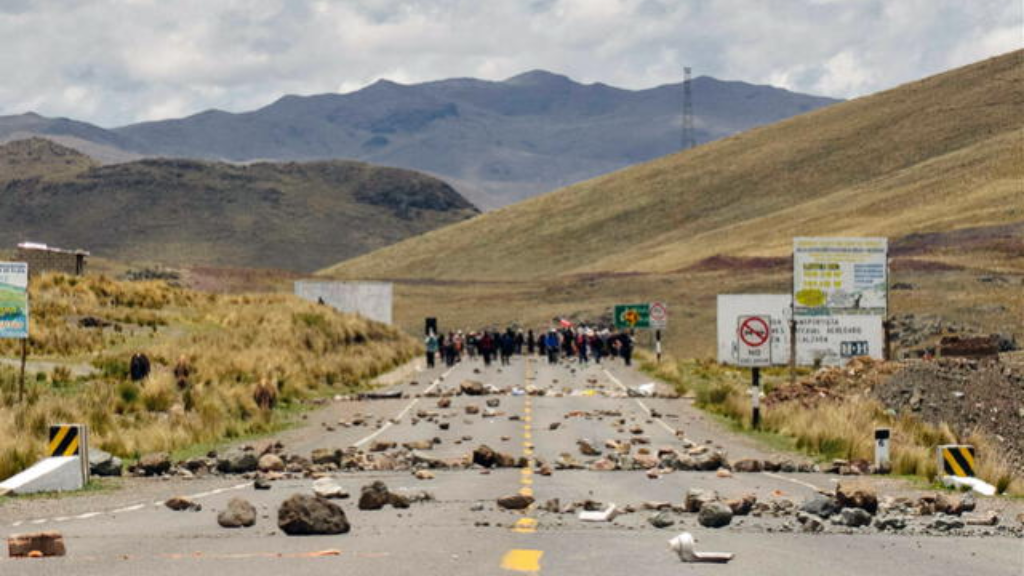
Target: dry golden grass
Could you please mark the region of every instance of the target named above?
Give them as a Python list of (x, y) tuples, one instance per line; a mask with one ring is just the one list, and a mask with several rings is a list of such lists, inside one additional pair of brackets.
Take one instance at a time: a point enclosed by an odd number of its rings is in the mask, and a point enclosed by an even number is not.
[[(121, 456), (132, 457), (150, 451), (167, 450), (267, 431), (277, 424), (274, 415), (261, 412), (252, 398), (253, 383), (266, 377), (277, 386), (279, 405), (285, 409), (303, 398), (326, 393), (346, 393), (413, 356), (419, 344), (393, 328), (281, 294), (220, 296), (171, 287), (161, 282), (118, 282), (102, 277), (71, 278), (60, 275), (45, 275), (33, 281), (30, 292), (33, 304), (33, 354), (56, 360), (90, 361), (102, 371), (99, 376), (70, 379), (65, 368), (30, 378), (26, 402), (17, 404), (15, 370), (0, 367), (0, 477), (5, 477), (32, 463), (42, 452), (48, 424), (60, 421), (88, 423), (93, 444)], [(170, 371), (181, 355), (185, 355), (193, 368), (193, 409), (186, 411), (184, 394), (178, 390)], [(126, 378), (129, 357), (136, 350), (149, 355), (154, 371), (143, 383), (133, 383)], [(117, 328), (81, 328), (76, 318), (88, 315), (121, 322)], [(3, 343), (9, 354), (16, 343)]]
[[(977, 449), (978, 476), (1012, 495), (1024, 495), (1024, 478), (1017, 477), (991, 441), (984, 434), (973, 432), (959, 436), (945, 424), (934, 426), (907, 415), (895, 416), (887, 413), (879, 402), (863, 395), (851, 394), (840, 401), (819, 403), (809, 408), (794, 402), (778, 404), (762, 410), (761, 430), (792, 439), (796, 448), (812, 456), (824, 459), (861, 459), (872, 461), (874, 457), (873, 431), (880, 426), (892, 429), (892, 470), (894, 474), (916, 476), (929, 480), (937, 474), (936, 446), (955, 442), (973, 444)], [(749, 397), (749, 377), (746, 371), (718, 365), (709, 361), (679, 361), (668, 359), (655, 366), (648, 355), (642, 355), (642, 368), (649, 373), (675, 385), (679, 391), (694, 393), (698, 407), (726, 417), (744, 429), (751, 429), (751, 405)], [(767, 370), (762, 384), (769, 390), (789, 377), (782, 369)]]

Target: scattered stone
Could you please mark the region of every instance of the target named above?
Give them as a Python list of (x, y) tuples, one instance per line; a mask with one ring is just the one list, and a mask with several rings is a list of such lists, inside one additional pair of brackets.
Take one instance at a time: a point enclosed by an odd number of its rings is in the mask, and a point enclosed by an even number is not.
[(323, 448), (313, 450), (311, 457), (312, 464), (323, 465), (330, 464), (341, 465), (342, 450), (334, 450)]
[(227, 474), (240, 474), (257, 471), (258, 467), (258, 458), (254, 452), (245, 450), (236, 450), (218, 458), (217, 463), (217, 470), (222, 473)]
[(661, 529), (668, 528), (675, 524), (675, 520), (669, 511), (664, 510), (648, 518), (649, 523), (656, 528)]
[(732, 463), (732, 468), (734, 472), (749, 473), (754, 473), (763, 471), (764, 468), (761, 461), (756, 459), (742, 459)]
[(873, 515), (877, 512), (878, 506), (877, 495), (874, 488), (866, 485), (846, 486), (839, 484), (836, 489), (835, 496), (836, 502), (840, 508), (860, 508)]
[(995, 526), (999, 524), (1000, 518), (998, 514), (994, 511), (990, 511), (986, 513), (969, 514), (963, 517), (965, 524), (971, 526)]
[(491, 408), (497, 408), (500, 404), (500, 399), (496, 398), (491, 398), (487, 400), (486, 401), (486, 405)]
[(732, 510), (723, 503), (716, 501), (702, 505), (698, 514), (698, 521), (703, 527), (716, 528), (723, 527), (731, 523), (733, 515)]
[(838, 514), (832, 518), (832, 523), (850, 527), (858, 527), (870, 525), (872, 518), (871, 514), (864, 510), (859, 508), (842, 508)]
[(836, 512), (837, 508), (835, 501), (830, 497), (822, 495), (818, 495), (808, 500), (801, 505), (800, 510), (805, 513), (812, 514), (821, 518), (826, 519)]
[(278, 456), (276, 454), (268, 453), (259, 458), (257, 467), (259, 471), (266, 472), (279, 472), (285, 470), (285, 465), (282, 459)]
[(709, 491), (695, 488), (691, 488), (686, 493), (684, 501), (684, 511), (691, 513), (699, 513), (704, 506), (719, 499), (718, 494), (713, 491)]
[(716, 472), (716, 477), (724, 479), (732, 477), (732, 473), (728, 470), (724, 468), (719, 468)]
[(162, 452), (159, 453), (153, 453), (142, 456), (138, 463), (138, 469), (146, 476), (157, 476), (165, 474), (171, 469), (171, 462), (169, 454)]
[(95, 448), (89, 448), (89, 454), (90, 472), (94, 475), (104, 477), (121, 476), (123, 469), (123, 463), (121, 459), (105, 451)]
[(228, 528), (251, 527), (256, 523), (257, 512), (254, 506), (244, 499), (235, 497), (228, 502), (227, 508), (221, 511), (218, 515), (217, 519), (218, 523), (221, 527)]
[(313, 491), (316, 496), (327, 499), (344, 499), (349, 497), (349, 493), (332, 478), (328, 477), (322, 477), (313, 482)]
[(164, 505), (168, 508), (175, 511), (193, 511), (197, 512), (202, 510), (201, 504), (182, 496), (173, 497), (165, 501)]
[(825, 527), (820, 517), (816, 515), (801, 511), (797, 515), (797, 521), (801, 526), (801, 530), (804, 532), (814, 533), (823, 531)]
[(945, 532), (946, 531), (963, 528), (965, 525), (964, 521), (957, 517), (939, 513), (929, 526), (932, 529)]
[(441, 409), (446, 409), (450, 407), (452, 402), (450, 397), (441, 397), (437, 402), (437, 407)]
[(877, 529), (881, 531), (898, 531), (902, 530), (906, 527), (908, 522), (905, 516), (894, 516), (880, 517), (875, 520), (874, 524)]
[(498, 506), (504, 509), (513, 510), (523, 510), (530, 506), (534, 501), (534, 497), (521, 494), (516, 494), (514, 495), (502, 497), (497, 499)]
[(369, 451), (372, 452), (381, 452), (385, 451), (390, 450), (396, 447), (396, 443), (392, 441), (376, 440), (370, 444)]
[(363, 487), (361, 490), (361, 494), (358, 506), (359, 510), (378, 510), (390, 503), (390, 493), (385, 484), (381, 481), (376, 481), (371, 484)]
[(464, 410), (467, 415), (475, 415), (480, 413), (480, 409), (479, 406), (473, 405), (467, 405)]
[(465, 380), (460, 385), (460, 392), (463, 394), (473, 396), (478, 396), (486, 394), (486, 390), (482, 382), (471, 380)]
[(744, 516), (749, 515), (757, 501), (756, 495), (748, 494), (741, 498), (728, 500), (724, 503), (731, 509), (734, 516)]
[(326, 499), (303, 494), (295, 494), (286, 500), (280, 507), (278, 513), (278, 525), (281, 530), (289, 535), (341, 534), (349, 532), (350, 526), (342, 508)]
[(435, 479), (435, 475), (428, 470), (417, 470), (414, 474), (415, 478), (419, 480), (431, 480)]
[(553, 431), (558, 429), (560, 427), (561, 423), (562, 422), (551, 422), (548, 427), (549, 431)]
[(580, 452), (580, 453), (586, 456), (599, 456), (603, 453), (594, 446), (589, 439), (581, 439), (576, 442)]
[(259, 477), (254, 482), (254, 489), (259, 490), (271, 490), (271, 485), (270, 481), (265, 478)]
[(7, 538), (8, 547), (8, 554), (11, 558), (64, 556), (66, 552), (65, 544), (61, 532), (42, 532), (11, 535)]

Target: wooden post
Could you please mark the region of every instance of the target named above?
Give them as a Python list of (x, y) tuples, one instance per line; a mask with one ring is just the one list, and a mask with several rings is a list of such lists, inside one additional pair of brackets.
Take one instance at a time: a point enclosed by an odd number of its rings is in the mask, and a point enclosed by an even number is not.
[(661, 331), (659, 328), (655, 333), (656, 339), (656, 355), (657, 363), (660, 364), (662, 356)]
[(19, 386), (18, 399), (19, 403), (23, 402), (25, 385), (25, 377), (28, 347), (28, 339), (26, 338), (21, 341), (23, 342), (21, 360), (20, 371)]

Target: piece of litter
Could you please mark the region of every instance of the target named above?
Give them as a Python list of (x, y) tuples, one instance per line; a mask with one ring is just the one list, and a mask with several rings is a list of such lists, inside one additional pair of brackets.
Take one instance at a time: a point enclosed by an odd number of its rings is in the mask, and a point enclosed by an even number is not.
[(734, 554), (721, 552), (697, 552), (695, 549), (695, 542), (693, 536), (688, 532), (684, 532), (669, 540), (669, 545), (672, 550), (676, 552), (682, 562), (703, 563), (728, 563), (734, 556)]
[(578, 519), (582, 521), (595, 522), (606, 522), (610, 521), (620, 513), (613, 502), (605, 510), (599, 511), (581, 511), (578, 516)]
[(997, 490), (994, 486), (974, 477), (959, 477), (946, 475), (942, 477), (943, 484), (949, 487), (965, 488), (969, 488), (985, 496), (994, 496)]

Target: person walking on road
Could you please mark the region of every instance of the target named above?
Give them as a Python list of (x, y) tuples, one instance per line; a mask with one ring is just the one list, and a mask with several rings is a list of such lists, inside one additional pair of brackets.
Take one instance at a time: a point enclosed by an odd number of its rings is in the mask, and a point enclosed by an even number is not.
[(632, 355), (634, 343), (634, 337), (629, 333), (623, 332), (620, 337), (620, 354), (622, 357), (626, 366), (631, 366)]
[(432, 330), (425, 339), (427, 368), (435, 368), (435, 357), (439, 349), (439, 341)]
[(577, 348), (578, 362), (581, 364), (587, 364), (589, 359), (588, 357), (589, 339), (587, 331), (581, 330), (577, 338)]
[(501, 363), (504, 367), (510, 365), (510, 360), (516, 349), (516, 337), (511, 328), (508, 328), (504, 334), (500, 337), (500, 347)]
[(527, 333), (526, 339), (527, 351), (530, 356), (534, 355), (537, 342), (533, 330), (529, 329)]
[(544, 345), (547, 352), (548, 360), (549, 364), (558, 364), (559, 340), (558, 333), (552, 328), (544, 338), (545, 340)]
[(490, 332), (484, 331), (479, 340), (479, 349), (484, 361), (485, 367), (490, 367), (495, 344), (492, 336)]

